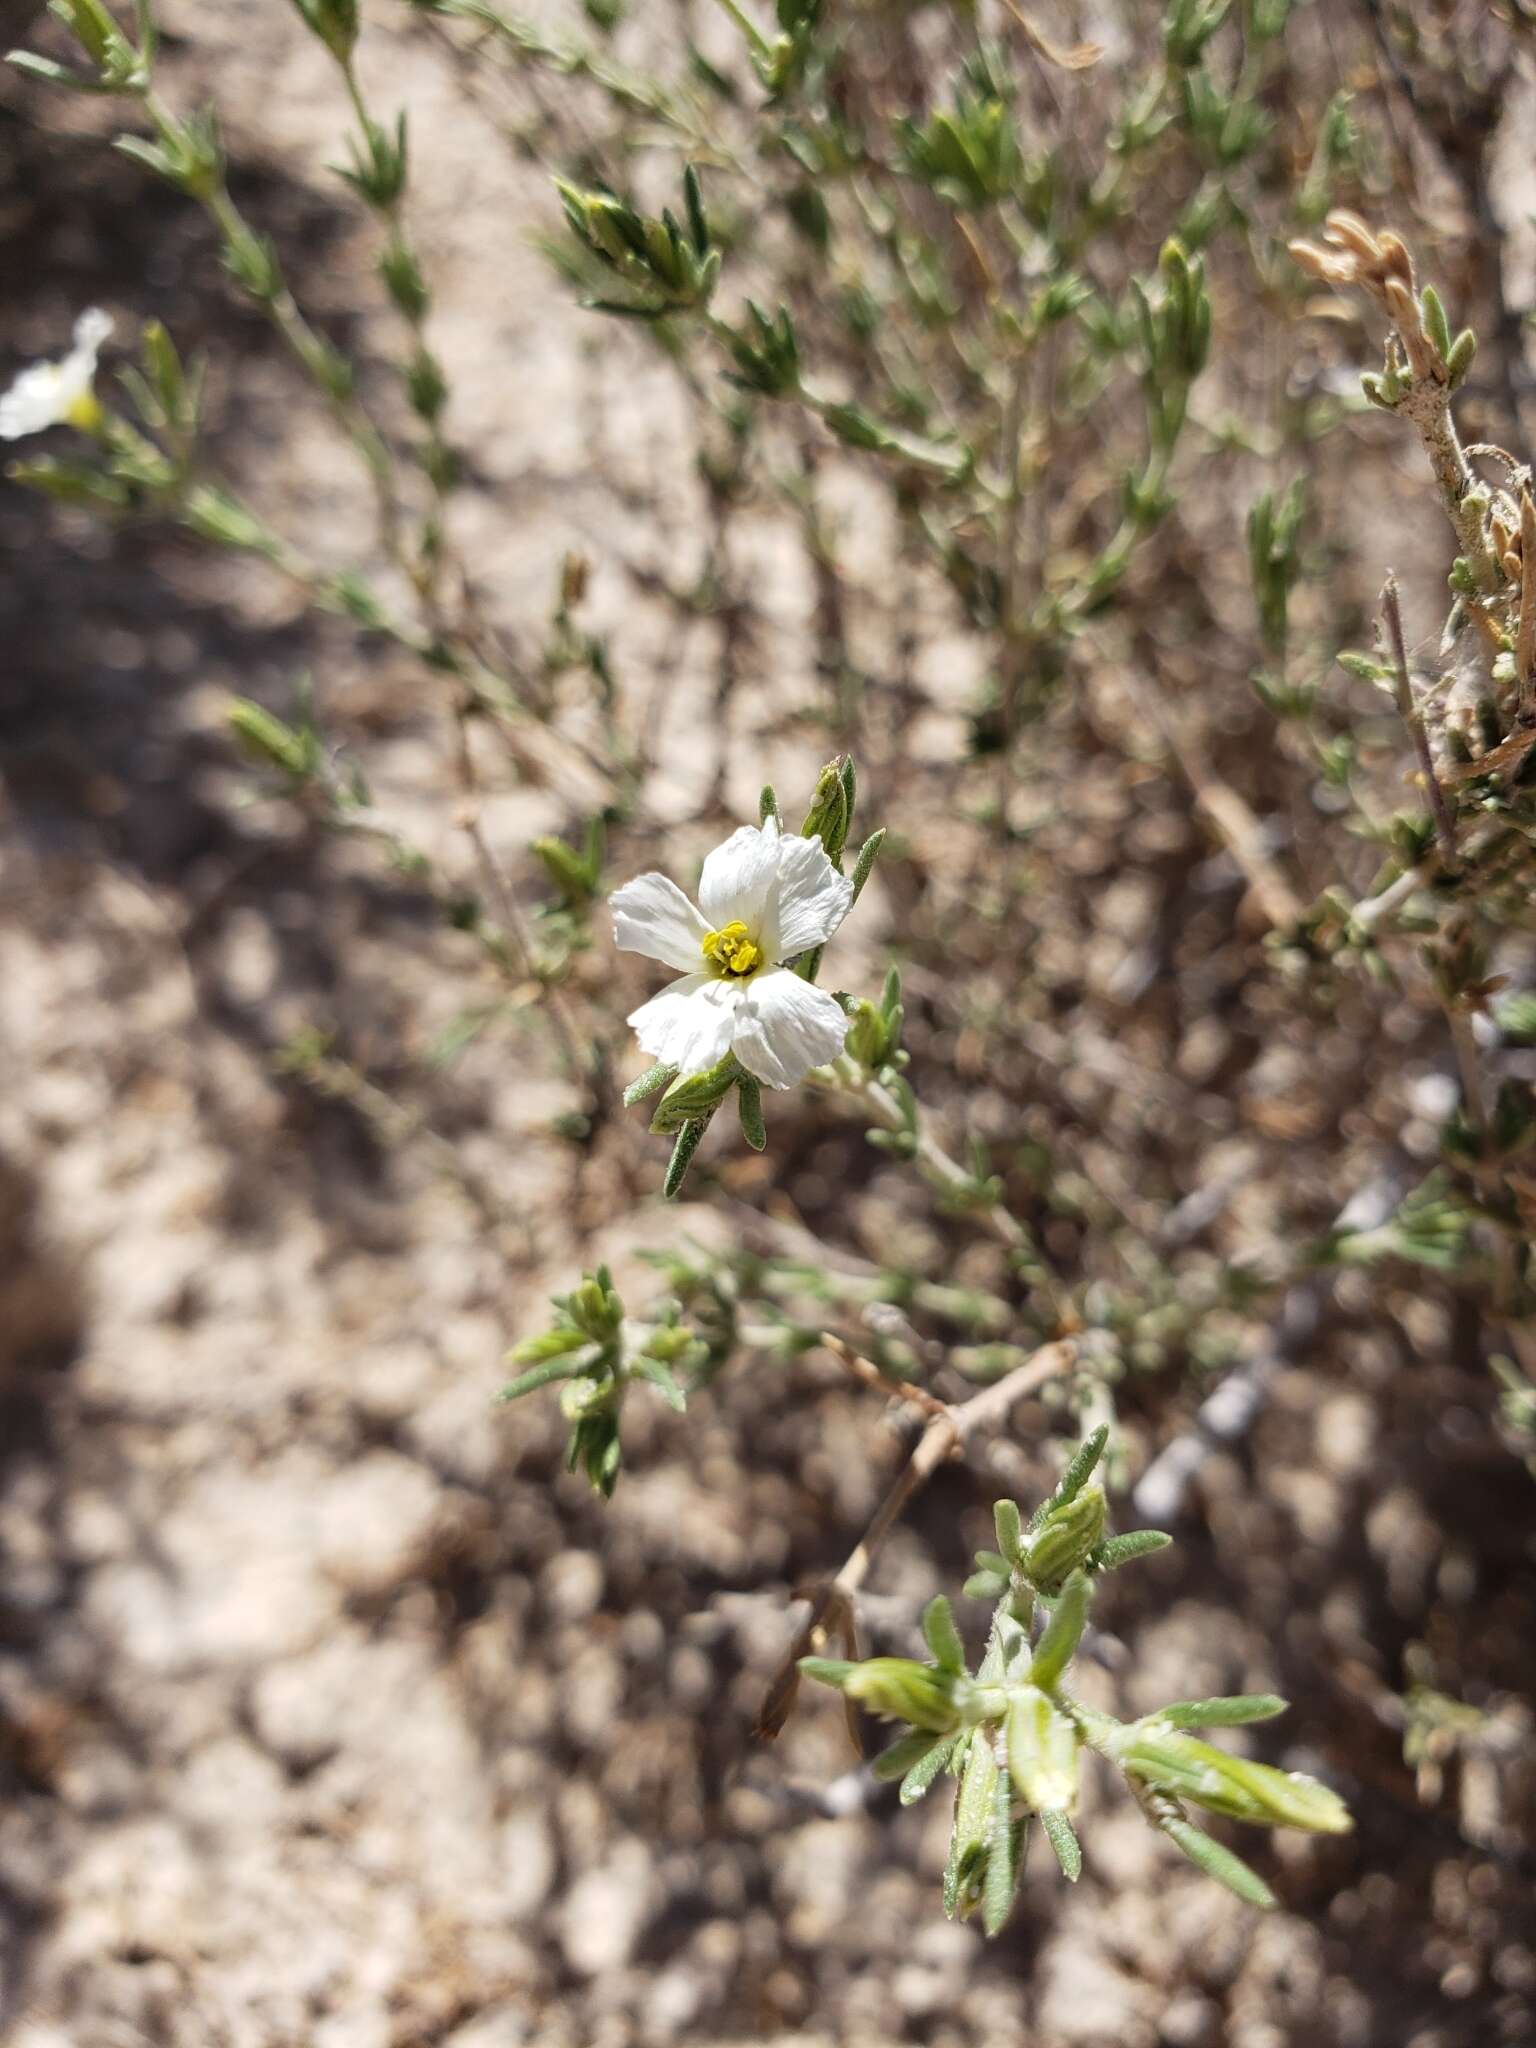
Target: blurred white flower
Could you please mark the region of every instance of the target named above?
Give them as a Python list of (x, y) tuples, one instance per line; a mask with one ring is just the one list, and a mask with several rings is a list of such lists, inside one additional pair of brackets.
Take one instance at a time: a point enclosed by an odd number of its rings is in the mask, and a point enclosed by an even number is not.
[(640, 876), (611, 897), (617, 944), (681, 970), (683, 976), (628, 1017), (643, 1050), (686, 1075), (706, 1070), (732, 1052), (751, 1075), (771, 1087), (788, 1088), (841, 1052), (849, 1020), (833, 997), (780, 964), (826, 941), (845, 918), (852, 901), (852, 882), (836, 870), (819, 839), (785, 834), (771, 815), (762, 827), (742, 827), (708, 856), (702, 868), (698, 909), (671, 881), (656, 872)]
[(23, 370), (0, 399), (0, 438), (14, 440), (63, 422), (89, 429), (101, 413), (92, 389), (100, 347), (112, 330), (112, 319), (99, 309), (89, 309), (77, 319), (71, 351), (60, 362), (38, 362)]

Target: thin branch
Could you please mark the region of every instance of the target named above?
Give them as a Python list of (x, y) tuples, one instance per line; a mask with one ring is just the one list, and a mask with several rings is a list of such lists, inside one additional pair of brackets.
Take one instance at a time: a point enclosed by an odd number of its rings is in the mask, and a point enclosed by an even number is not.
[(948, 1405), (921, 1386), (891, 1379), (874, 1363), (857, 1352), (835, 1333), (823, 1331), (819, 1337), (820, 1346), (839, 1361), (856, 1379), (895, 1400), (912, 1407), (929, 1419), (948, 1417), (950, 1411)]
[(1528, 491), (1522, 490), (1520, 496), (1521, 582), (1516, 650), (1517, 694), (1517, 717), (1522, 724), (1536, 723), (1536, 507)]
[[(1045, 1296), (1058, 1327), (1077, 1328), (1075, 1317), (1060, 1282), (1047, 1264), (1045, 1252), (1026, 1228), (1000, 1200), (977, 1199), (977, 1176), (952, 1157), (930, 1134), (921, 1118), (914, 1136), (915, 1150), (911, 1155), (930, 1182), (954, 1198), (972, 1207), (991, 1231), (1014, 1256), (1020, 1273)], [(859, 1095), (887, 1129), (903, 1133), (909, 1126), (896, 1097), (879, 1080), (854, 1068), (846, 1059), (833, 1064), (845, 1087)]]
[(1022, 441), (1029, 371), (1029, 357), (1022, 355), (1012, 365), (1000, 430), (1000, 441), (1006, 478), (999, 552), (999, 654), (998, 831), (1004, 839), (1007, 835), (1020, 670), (1025, 650), (1019, 636), (1020, 562), (1023, 488), (1021, 475)]
[(1454, 865), (1458, 857), (1455, 825), (1434, 764), (1422, 711), (1415, 697), (1408, 664), (1399, 590), (1395, 573), (1389, 573), (1380, 599), (1395, 671), (1395, 694), (1397, 706), (1412, 738), (1433, 819), (1441, 855), (1447, 865)]
[(1157, 687), (1146, 676), (1127, 674), (1124, 679), (1134, 699), (1150, 716), (1183, 773), (1199, 807), (1239, 867), (1269, 925), (1280, 931), (1292, 930), (1304, 916), (1304, 906), (1266, 847), (1264, 825), (1251, 807), (1213, 768), (1202, 746), (1183, 727)]
[(890, 1532), (909, 1503), (945, 1461), (962, 1452), (972, 1437), (1005, 1421), (1014, 1407), (1049, 1381), (1071, 1369), (1078, 1355), (1078, 1345), (1069, 1339), (1045, 1345), (1000, 1380), (957, 1405), (944, 1404), (929, 1423), (843, 1565), (813, 1601), (810, 1614), (768, 1690), (754, 1732), (758, 1739), (771, 1740), (780, 1732), (794, 1705), (799, 1685), (798, 1659), (824, 1647), (829, 1615), (847, 1611)]
[(505, 935), (517, 954), (519, 970), (543, 990), (543, 1006), (553, 1026), (570, 1080), (587, 1084), (596, 1100), (602, 1097), (602, 1076), (582, 1048), (581, 1039), (560, 991), (540, 974), (528, 928), (509, 878), (489, 842), (481, 822), (479, 781), (470, 739), (467, 706), (460, 706), (457, 724), (457, 765), (463, 799), (457, 820), (470, 842), (484, 885), (495, 906)]

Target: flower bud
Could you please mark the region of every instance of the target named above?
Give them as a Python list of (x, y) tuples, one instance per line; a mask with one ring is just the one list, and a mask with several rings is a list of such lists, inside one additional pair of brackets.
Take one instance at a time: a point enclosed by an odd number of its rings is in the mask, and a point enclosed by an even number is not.
[(596, 1274), (587, 1276), (562, 1302), (572, 1322), (592, 1340), (600, 1343), (611, 1339), (618, 1331), (623, 1319), (623, 1303), (611, 1287), (611, 1278), (606, 1268), (599, 1268)]
[(1007, 1716), (1007, 1741), (1010, 1773), (1017, 1796), (1035, 1811), (1072, 1811), (1076, 1804), (1080, 1739), (1075, 1725), (1037, 1687), (1027, 1685), (1013, 1696)]
[(844, 1692), (878, 1716), (903, 1720), (915, 1726), (946, 1734), (958, 1725), (959, 1715), (954, 1702), (955, 1676), (936, 1667), (901, 1658), (876, 1658), (857, 1666), (844, 1685)]
[(841, 759), (826, 764), (820, 772), (809, 810), (802, 827), (802, 836), (820, 838), (829, 858), (836, 864), (842, 852), (851, 820), (851, 805)]
[(887, 1033), (885, 1020), (880, 1010), (867, 999), (860, 999), (854, 1006), (846, 1045), (849, 1055), (863, 1068), (872, 1071), (878, 1068), (886, 1058)]
[(357, 0), (294, 0), (297, 8), (309, 28), (326, 46), (338, 61), (344, 63), (348, 61), (357, 40), (359, 28), (359, 13)]
[(801, 1659), (800, 1667), (807, 1675), (836, 1686), (877, 1717), (907, 1721), (910, 1725), (943, 1735), (959, 1727), (961, 1717), (956, 1703), (957, 1675), (909, 1659), (884, 1657), (853, 1664), (814, 1658)]
[(576, 1423), (604, 1414), (614, 1406), (616, 1384), (610, 1377), (585, 1374), (565, 1381), (559, 1397), (562, 1414), (567, 1420)]
[(1023, 1571), (1033, 1585), (1047, 1594), (1059, 1588), (1073, 1570), (1082, 1565), (1103, 1538), (1106, 1510), (1103, 1489), (1092, 1484), (1051, 1510), (1026, 1539), (1022, 1560)]
[(1287, 1773), (1245, 1758), (1236, 1757), (1179, 1730), (1155, 1714), (1121, 1729), (1105, 1746), (1124, 1770), (1157, 1790), (1236, 1820), (1332, 1833), (1348, 1832), (1354, 1824), (1342, 1800), (1329, 1788), (1302, 1773)]

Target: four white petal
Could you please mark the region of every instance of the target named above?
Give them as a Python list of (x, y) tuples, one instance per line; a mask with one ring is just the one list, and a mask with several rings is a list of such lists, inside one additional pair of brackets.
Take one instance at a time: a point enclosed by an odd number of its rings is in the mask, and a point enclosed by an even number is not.
[(0, 439), (17, 439), (69, 420), (91, 398), (100, 347), (112, 330), (112, 318), (97, 308), (82, 313), (75, 325), (72, 350), (60, 362), (38, 362), (23, 370), (0, 399)]
[[(686, 1075), (703, 1071), (732, 1051), (748, 1073), (771, 1087), (789, 1088), (842, 1051), (848, 1020), (835, 999), (780, 963), (828, 940), (852, 906), (852, 882), (835, 869), (819, 839), (784, 834), (775, 818), (760, 827), (742, 827), (705, 859), (697, 909), (669, 879), (651, 872), (622, 887), (611, 899), (617, 945), (683, 971), (683, 976), (629, 1016), (643, 1050)], [(737, 971), (705, 951), (706, 939), (730, 926), (742, 926), (755, 959), (747, 971)]]

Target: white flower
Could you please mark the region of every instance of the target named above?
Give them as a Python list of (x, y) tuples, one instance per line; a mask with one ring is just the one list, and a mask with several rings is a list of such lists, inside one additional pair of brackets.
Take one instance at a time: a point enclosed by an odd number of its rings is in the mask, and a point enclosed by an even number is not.
[(761, 828), (742, 827), (708, 856), (702, 868), (698, 909), (671, 881), (656, 872), (640, 876), (611, 897), (617, 944), (681, 970), (683, 976), (628, 1017), (643, 1050), (687, 1076), (713, 1067), (730, 1051), (759, 1082), (786, 1089), (841, 1052), (849, 1021), (836, 1000), (780, 963), (826, 941), (852, 905), (852, 883), (835, 869), (819, 839), (784, 834), (771, 815)]
[(97, 308), (82, 313), (75, 325), (72, 350), (60, 362), (38, 362), (23, 370), (0, 399), (0, 438), (14, 440), (64, 422), (83, 427), (93, 426), (100, 411), (92, 389), (100, 347), (112, 330), (112, 318)]

